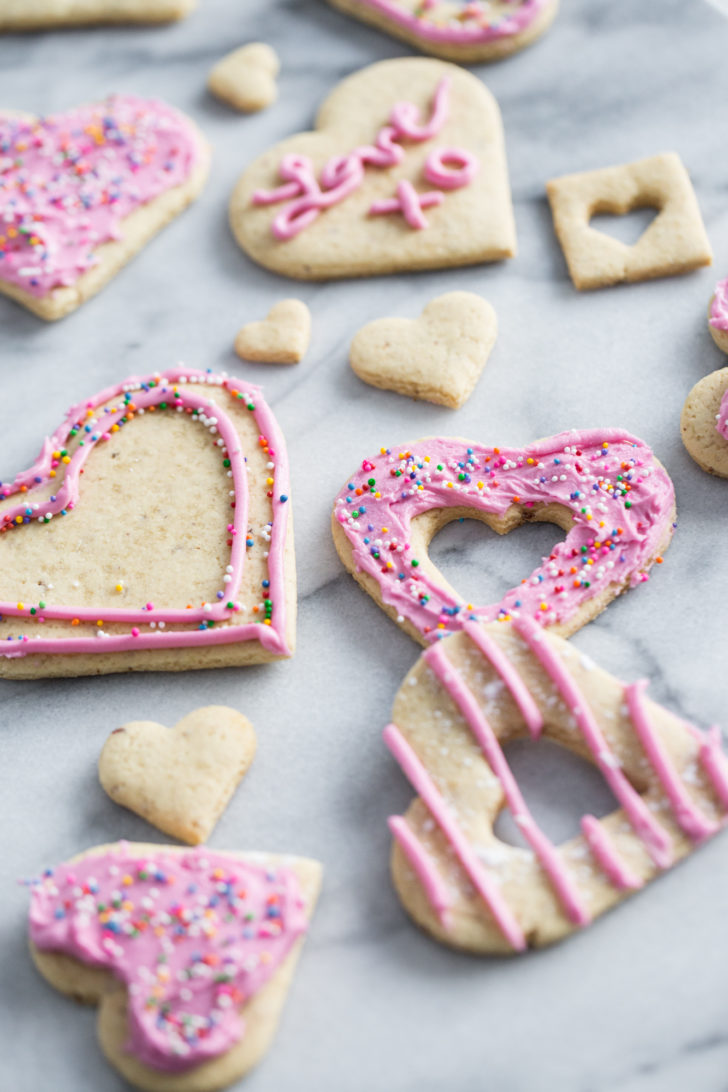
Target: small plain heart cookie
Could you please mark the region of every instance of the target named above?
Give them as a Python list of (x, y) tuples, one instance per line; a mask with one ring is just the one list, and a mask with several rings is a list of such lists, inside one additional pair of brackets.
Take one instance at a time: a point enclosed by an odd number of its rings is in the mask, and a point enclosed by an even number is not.
[(720, 477), (728, 478), (728, 367), (714, 372), (700, 380), (691, 390), (684, 404), (681, 416), (681, 435), (684, 446), (695, 462), (705, 471)]
[(251, 43), (235, 50), (223, 57), (211, 70), (208, 77), (208, 88), (215, 96), (238, 110), (248, 113), (257, 112), (271, 105), (277, 98), (276, 78), (280, 69), (280, 61), (274, 50), (265, 43)]
[(256, 751), (256, 736), (252, 725), (241, 713), (224, 706), (206, 706), (193, 711), (171, 728), (152, 721), (131, 722), (113, 731), (103, 748), (99, 761), (99, 775), (102, 786), (115, 802), (135, 812), (162, 831), (193, 845), (206, 841), (252, 761)]
[(461, 407), (471, 394), (489, 356), (497, 336), (497, 316), (491, 304), (479, 296), (469, 292), (455, 291), (436, 298), (427, 305), (418, 319), (384, 318), (371, 322), (358, 331), (350, 347), (350, 364), (355, 373), (364, 381), (374, 386), (453, 408)]
[(279, 301), (272, 307), (264, 320), (248, 323), (240, 329), (235, 340), (235, 351), (243, 360), (268, 363), (290, 364), (299, 363), (308, 349), (311, 333), (311, 316), (308, 307), (300, 300), (293, 298)]

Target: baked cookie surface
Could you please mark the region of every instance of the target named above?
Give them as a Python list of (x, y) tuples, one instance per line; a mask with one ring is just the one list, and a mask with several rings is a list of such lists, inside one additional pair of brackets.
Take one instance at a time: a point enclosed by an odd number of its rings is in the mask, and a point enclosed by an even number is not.
[(23, 31), (59, 27), (115, 23), (161, 23), (175, 21), (183, 18), (195, 8), (197, 0), (3, 0), (0, 4), (0, 31)]

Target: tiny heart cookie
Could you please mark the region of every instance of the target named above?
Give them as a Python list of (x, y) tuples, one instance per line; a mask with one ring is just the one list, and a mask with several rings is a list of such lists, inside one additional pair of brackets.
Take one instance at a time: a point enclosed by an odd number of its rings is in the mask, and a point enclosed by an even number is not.
[[(586, 925), (660, 874), (724, 827), (728, 810), (728, 767), (717, 728), (708, 735), (645, 698), (646, 681), (624, 684), (600, 669), (584, 655), (525, 616), (510, 625), (467, 623), (463, 631), (431, 646), (404, 679), (384, 739), (418, 795), (404, 817), (393, 817), (389, 824), (396, 840), (391, 869), (399, 897), (414, 920), (442, 942), (477, 953), (507, 953), (550, 944)], [(584, 814), (579, 835), (562, 845), (553, 845), (531, 814), (501, 747), (517, 737), (551, 740), (596, 765), (621, 808), (601, 819)], [(500, 811), (507, 806), (528, 847), (511, 846), (498, 838), (492, 827)]]
[(45, 28), (97, 24), (148, 23), (152, 24), (176, 21), (188, 15), (196, 5), (197, 0), (3, 0), (0, 4), (0, 31), (12, 32)]
[(31, 883), (29, 922), (31, 955), (39, 971), (54, 988), (84, 1003), (98, 1005), (97, 1036), (105, 1057), (128, 1082), (148, 1092), (215, 1092), (233, 1083), (260, 1060), (272, 1041), (319, 892), (322, 866), (316, 861), (298, 857), (122, 842), (96, 847), (50, 870)]
[(43, 118), (27, 118), (0, 113), (0, 291), (48, 321), (63, 318), (100, 290), (156, 233), (191, 203), (204, 186), (209, 166), (209, 150), (194, 122), (159, 100), (147, 100), (129, 95), (118, 95), (98, 103)]
[(224, 706), (208, 706), (190, 712), (172, 728), (150, 721), (131, 722), (111, 732), (98, 761), (101, 785), (115, 802), (135, 812), (164, 832), (194, 845), (206, 841), (252, 761), (256, 751), (256, 736), (252, 725), (241, 713)]
[(260, 111), (273, 103), (277, 97), (276, 78), (280, 69), (280, 62), (274, 50), (266, 43), (252, 43), (234, 50), (219, 61), (210, 72), (208, 78), (208, 88), (217, 97), (240, 111), (248, 113)]
[(477, 78), (455, 65), (429, 59), (399, 59), (377, 63), (344, 80), (319, 109), (316, 131), (298, 134), (265, 152), (242, 174), (230, 201), (230, 224), (242, 250), (263, 266), (293, 277), (312, 280), (445, 267), (500, 260), (515, 255), (516, 240), (500, 113), (496, 100)]
[(299, 299), (286, 299), (278, 302), (270, 310), (266, 319), (249, 323), (241, 328), (235, 339), (235, 352), (244, 360), (269, 363), (291, 364), (300, 362), (308, 349), (311, 333), (311, 316), (308, 307)]
[(497, 316), (492, 306), (481, 297), (469, 292), (455, 291), (430, 301), (418, 319), (386, 318), (373, 321), (362, 328), (353, 339), (350, 350), (350, 366), (360, 378), (371, 385), (453, 408), (461, 407), (471, 394), (489, 356), (497, 336)]

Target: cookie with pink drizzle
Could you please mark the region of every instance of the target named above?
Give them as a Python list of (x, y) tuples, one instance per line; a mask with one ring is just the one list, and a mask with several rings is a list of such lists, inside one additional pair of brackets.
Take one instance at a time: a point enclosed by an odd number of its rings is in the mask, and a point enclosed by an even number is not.
[(402, 40), (426, 53), (461, 63), (473, 63), (499, 60), (531, 44), (549, 28), (557, 13), (558, 0), (328, 0), (333, 6)]
[(264, 1054), (272, 1039), (319, 890), (321, 866), (313, 860), (122, 842), (94, 848), (45, 873), (31, 883), (30, 928), (31, 953), (40, 972), (54, 987), (80, 1001), (99, 1005), (98, 1038), (108, 1060), (131, 1083), (150, 1092), (203, 1092), (228, 1086), (249, 1070)]
[(0, 112), (0, 291), (46, 320), (55, 320), (68, 314), (101, 289), (161, 228), (174, 218), (198, 195), (208, 175), (209, 153), (206, 142), (192, 121), (165, 103), (127, 94), (39, 119)]
[[(650, 567), (670, 544), (675, 518), (675, 495), (670, 477), (644, 442), (617, 429), (565, 432), (520, 449), (489, 446), (456, 438), (432, 438), (384, 449), (364, 461), (336, 499), (332, 520), (335, 545), (345, 566), (374, 600), (418, 642), (425, 645), (470, 621), (507, 621), (522, 615), (567, 637), (598, 614), (618, 594), (647, 580)], [(428, 545), (436, 533), (448, 523), (461, 518), (479, 519), (502, 535), (530, 520), (553, 522), (567, 535), (520, 585), (506, 592), (498, 604), (470, 604), (453, 590), (428, 556)]]
[(284, 440), (260, 389), (210, 372), (181, 367), (119, 382), (72, 407), (28, 471), (0, 482), (0, 678), (95, 674), (133, 670), (172, 670), (256, 663), (292, 655), (295, 639), (295, 581), (288, 464)]
[[(388, 820), (393, 835), (392, 874), (397, 893), (414, 921), (443, 943), (480, 954), (508, 954), (553, 943), (581, 928), (647, 884), (724, 827), (728, 813), (728, 766), (717, 727), (706, 734), (645, 697), (646, 681), (623, 684), (563, 640), (545, 631), (525, 613), (506, 625), (467, 622), (462, 631), (430, 646), (405, 678), (394, 702), (392, 722), (383, 733), (387, 746), (418, 795), (405, 814)], [(584, 814), (579, 835), (558, 846), (547, 837), (529, 809), (502, 748), (516, 738), (551, 740), (595, 765), (620, 807), (602, 818)], [(500, 810), (507, 808), (525, 843), (523, 847), (505, 843), (493, 831)]]

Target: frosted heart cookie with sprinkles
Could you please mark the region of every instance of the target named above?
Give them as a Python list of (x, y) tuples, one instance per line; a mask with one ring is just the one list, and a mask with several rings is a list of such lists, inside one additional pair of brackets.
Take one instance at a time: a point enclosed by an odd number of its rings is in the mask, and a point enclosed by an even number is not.
[[(675, 518), (675, 494), (670, 478), (645, 442), (617, 429), (566, 432), (521, 448), (493, 447), (456, 438), (422, 439), (413, 444), (386, 448), (364, 460), (336, 499), (332, 517), (334, 543), (345, 566), (368, 593), (412, 638), (425, 645), (470, 621), (507, 621), (522, 614), (566, 637), (596, 616), (621, 592), (647, 581), (650, 568), (670, 544)], [(567, 533), (529, 577), (505, 593), (499, 602), (487, 605), (470, 604), (449, 585), (427, 554), (430, 541), (445, 524), (465, 517), (480, 520), (502, 535), (530, 520), (552, 522)]]
[(557, 12), (559, 0), (328, 0), (333, 6), (402, 40), (424, 52), (449, 60), (465, 63), (487, 62), (501, 59), (531, 44), (549, 28)]
[(28, 471), (0, 483), (0, 678), (95, 674), (133, 670), (176, 670), (257, 663), (292, 655), (295, 639), (295, 574), (287, 456), (283, 436), (259, 389), (213, 373), (182, 368), (127, 379), (72, 407)]
[(204, 185), (209, 167), (209, 153), (205, 140), (191, 120), (163, 102), (124, 94), (41, 119), (0, 112), (0, 291), (48, 321), (64, 317), (98, 292), (152, 237), (194, 200)]
[(315, 131), (297, 134), (268, 150), (246, 169), (232, 194), (229, 221), (239, 245), (254, 261), (277, 272), (300, 279), (314, 280), (466, 265), (513, 257), (517, 248), (500, 113), (496, 100), (478, 79), (457, 66), (429, 59), (397, 59), (378, 63), (353, 74), (335, 89), (318, 112)]
[(196, 5), (197, 0), (2, 0), (0, 7), (0, 31), (14, 32), (50, 28), (102, 24), (120, 24), (127, 23), (154, 24), (176, 21), (188, 15)]
[[(394, 839), (392, 874), (399, 897), (414, 920), (440, 941), (479, 954), (507, 954), (550, 944), (578, 930), (647, 884), (724, 827), (728, 810), (728, 768), (718, 728), (706, 734), (646, 698), (646, 681), (623, 684), (563, 640), (543, 630), (525, 614), (507, 625), (467, 623), (463, 631), (429, 647), (405, 678), (395, 700), (391, 724), (385, 730), (385, 742), (418, 796), (404, 815), (389, 819)], [(597, 766), (620, 808), (601, 819), (584, 814), (579, 835), (556, 846), (536, 824), (502, 749), (515, 738), (551, 740)], [(523, 848), (501, 841), (492, 826), (503, 808), (508, 809), (526, 844)]]
[(97, 1035), (106, 1059), (134, 1086), (152, 1092), (213, 1092), (235, 1082), (262, 1058), (272, 1040), (319, 891), (322, 867), (316, 861), (295, 857), (226, 852), (123, 842), (94, 848), (51, 870), (32, 882), (29, 920), (31, 953), (38, 970), (57, 989), (81, 1002), (98, 1005)]

